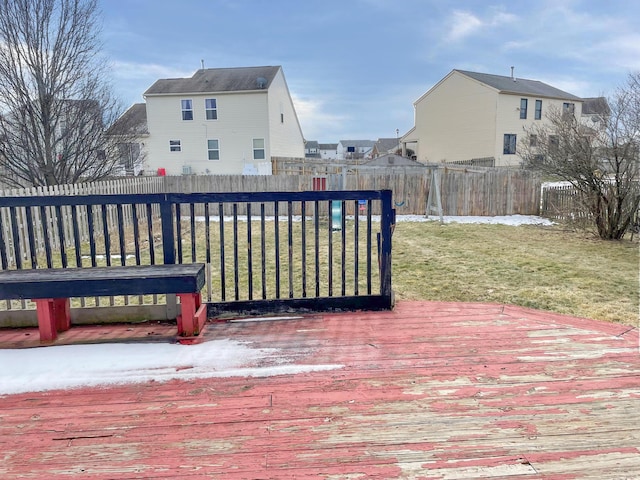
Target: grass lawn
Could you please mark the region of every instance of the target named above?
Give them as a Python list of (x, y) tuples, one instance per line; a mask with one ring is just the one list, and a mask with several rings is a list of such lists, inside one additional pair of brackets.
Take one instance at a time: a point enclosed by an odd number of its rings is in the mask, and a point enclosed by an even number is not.
[[(393, 237), (393, 287), (397, 300), (418, 300), (504, 303), (590, 318), (637, 325), (639, 311), (639, 241), (605, 242), (588, 233), (559, 226), (520, 226), (426, 222), (398, 222)], [(247, 224), (240, 222), (235, 236), (230, 222), (225, 222), (225, 288), (221, 284), (220, 234), (218, 225), (212, 223), (208, 238), (203, 223), (196, 224), (196, 261), (206, 261), (207, 238), (211, 249), (211, 289), (206, 292), (207, 301), (220, 301), (223, 289), (228, 300), (248, 298), (248, 278), (252, 279), (253, 298), (261, 298), (262, 287), (273, 299), (277, 270), (274, 255), (274, 223), (266, 222), (265, 282), (263, 286), (260, 269), (260, 225), (256, 221), (252, 228), (252, 248), (247, 248)], [(360, 239), (357, 258), (353, 247), (354, 223), (351, 219), (347, 224), (346, 253), (342, 259), (341, 232), (334, 232), (332, 237), (333, 255), (331, 274), (333, 279), (333, 295), (341, 295), (340, 282), (344, 277), (346, 294), (353, 294), (355, 286), (354, 266), (357, 259), (359, 293), (366, 293), (366, 221), (359, 224)], [(285, 221), (280, 226), (280, 297), (302, 296), (301, 223), (293, 222), (291, 226)], [(315, 271), (313, 223), (308, 220), (306, 244), (306, 268), (307, 290), (311, 296), (317, 287), (321, 296), (329, 295), (328, 243), (329, 222), (321, 220), (319, 238), (319, 270)], [(191, 239), (188, 222), (183, 225), (183, 246), (186, 262), (191, 261)], [(372, 259), (372, 292), (380, 288), (375, 255)], [(148, 263), (149, 249), (143, 245), (141, 253), (143, 263)], [(127, 252), (133, 252), (132, 240), (127, 238)], [(234, 293), (233, 280), (237, 275), (239, 290)], [(162, 258), (161, 247), (155, 246), (156, 258)], [(294, 247), (290, 251), (286, 242), (291, 235)], [(253, 271), (249, 271), (248, 254), (253, 258)], [(113, 249), (117, 250), (118, 238), (111, 238)], [(73, 263), (74, 251), (69, 249), (69, 262)], [(54, 253), (54, 265), (59, 266), (60, 258)], [(83, 256), (89, 253), (88, 245), (83, 245)], [(135, 258), (128, 258), (127, 264), (135, 264)], [(234, 261), (234, 248), (239, 259)], [(375, 253), (375, 238), (371, 244)], [(380, 227), (374, 222), (374, 231)]]
[(399, 222), (396, 227), (393, 239), (393, 287), (398, 300), (471, 301), (505, 303), (561, 313), (634, 325), (638, 323), (639, 303), (639, 250), (637, 241), (605, 242), (588, 233), (571, 231), (558, 227), (467, 224), (411, 223)]

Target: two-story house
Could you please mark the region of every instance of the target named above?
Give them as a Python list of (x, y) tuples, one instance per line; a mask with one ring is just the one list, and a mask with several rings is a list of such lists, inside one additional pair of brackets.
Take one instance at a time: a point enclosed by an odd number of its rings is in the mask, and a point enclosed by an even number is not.
[(320, 157), (319, 145), (317, 141), (309, 140), (307, 140), (305, 144), (305, 158), (314, 159), (319, 159)]
[(415, 126), (402, 137), (403, 149), (410, 148), (414, 150), (417, 160), (424, 163), (433, 163), (463, 161), (479, 158), (493, 157), (497, 166), (519, 165), (521, 160), (517, 153), (518, 140), (534, 122), (545, 122), (545, 112), (552, 106), (580, 117), (582, 106), (581, 98), (539, 81), (506, 76), (495, 75), (459, 70), (453, 70), (414, 103), (415, 115)]
[(190, 78), (159, 79), (144, 93), (148, 134), (145, 147), (147, 168), (151, 171), (163, 171), (167, 174), (271, 174), (271, 157), (304, 157), (304, 141), (301, 129), (281, 66), (200, 69)]

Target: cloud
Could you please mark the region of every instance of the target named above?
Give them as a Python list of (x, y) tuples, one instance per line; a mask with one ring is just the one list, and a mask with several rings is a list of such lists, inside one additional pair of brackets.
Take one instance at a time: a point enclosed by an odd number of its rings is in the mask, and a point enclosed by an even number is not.
[(452, 25), (449, 33), (447, 37), (449, 41), (458, 41), (473, 34), (482, 28), (483, 22), (476, 16), (469, 12), (456, 11), (453, 12)]
[[(339, 132), (344, 128), (344, 124), (347, 117), (343, 115), (334, 113), (327, 111), (326, 106), (327, 103), (316, 97), (314, 99), (304, 98), (292, 93), (291, 94), (292, 98), (301, 127), (303, 131), (304, 138), (308, 140), (317, 140), (324, 141), (318, 136), (322, 134), (326, 135), (331, 132)], [(327, 141), (334, 139), (323, 139)]]
[(189, 77), (194, 74), (194, 69), (188, 71), (184, 69), (179, 69), (168, 67), (164, 65), (149, 63), (140, 63), (120, 61), (111, 62), (113, 74), (118, 78), (125, 80), (152, 79), (154, 81), (161, 78), (178, 78)]
[(501, 11), (492, 12), (487, 18), (483, 19), (471, 12), (467, 11), (455, 10), (452, 14), (450, 21), (450, 28), (446, 38), (449, 42), (457, 42), (488, 28), (500, 27), (514, 22), (518, 19), (515, 15)]

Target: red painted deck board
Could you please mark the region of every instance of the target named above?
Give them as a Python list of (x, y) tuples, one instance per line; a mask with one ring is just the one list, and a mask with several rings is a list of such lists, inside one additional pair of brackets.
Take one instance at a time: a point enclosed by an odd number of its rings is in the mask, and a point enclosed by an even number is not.
[[(202, 340), (228, 338), (250, 343), (254, 348), (275, 348), (291, 364), (343, 365), (340, 369), (266, 377), (236, 377), (159, 382), (0, 396), (0, 478), (67, 478), (74, 473), (89, 479), (256, 478), (389, 479), (510, 478), (515, 479), (640, 478), (640, 365), (638, 328), (627, 325), (613, 324), (500, 305), (401, 301), (393, 312), (330, 314), (278, 321), (209, 323)], [(55, 344), (125, 341), (175, 341), (174, 325), (155, 324), (131, 326), (76, 327), (62, 334)], [(0, 330), (0, 348), (36, 347), (37, 329)]]

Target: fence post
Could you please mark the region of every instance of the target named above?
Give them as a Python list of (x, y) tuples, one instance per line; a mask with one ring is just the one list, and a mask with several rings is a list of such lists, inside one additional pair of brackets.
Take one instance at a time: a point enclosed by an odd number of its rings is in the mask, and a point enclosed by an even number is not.
[(382, 190), (381, 205), (382, 209), (381, 216), (381, 238), (380, 261), (380, 292), (389, 309), (393, 306), (392, 291), (392, 259), (391, 255), (392, 249), (392, 231), (394, 220), (394, 211), (392, 207), (392, 190)]
[[(162, 233), (163, 255), (164, 264), (175, 264), (175, 245), (173, 219), (172, 208), (172, 204), (169, 200), (166, 193), (160, 201), (161, 229)], [(166, 313), (168, 319), (177, 318), (177, 302), (175, 294), (166, 294)]]

